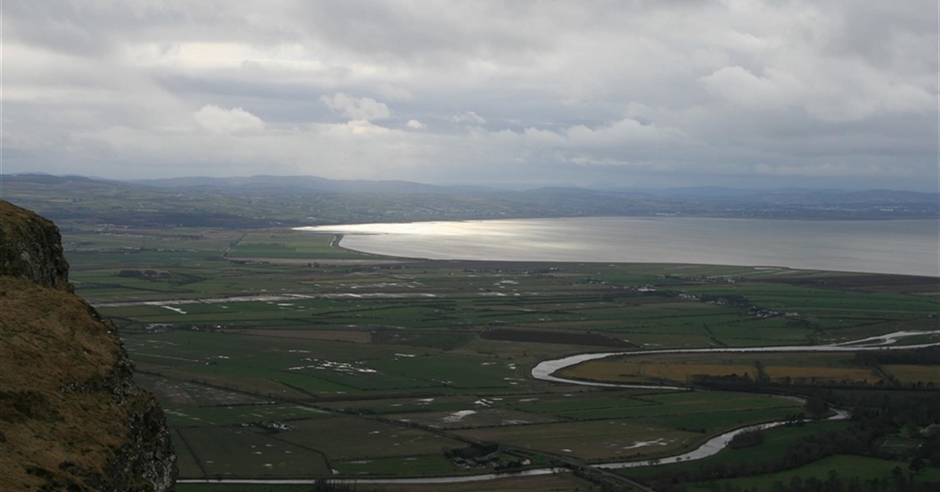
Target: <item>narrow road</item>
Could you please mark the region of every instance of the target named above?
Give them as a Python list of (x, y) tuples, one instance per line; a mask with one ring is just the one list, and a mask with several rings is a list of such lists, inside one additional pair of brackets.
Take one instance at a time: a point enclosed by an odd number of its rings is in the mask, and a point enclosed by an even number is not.
[(220, 257), (225, 260), (230, 251), (235, 247), (246, 237), (247, 233), (243, 233), (239, 238), (231, 243), (224, 251)]

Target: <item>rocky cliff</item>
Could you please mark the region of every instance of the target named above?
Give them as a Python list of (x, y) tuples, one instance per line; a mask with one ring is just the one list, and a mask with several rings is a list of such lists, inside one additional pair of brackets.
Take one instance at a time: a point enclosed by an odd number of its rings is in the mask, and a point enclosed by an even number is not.
[(152, 395), (139, 389), (132, 380), (132, 365), (110, 321), (101, 317), (92, 307), (73, 294), (57, 228), (51, 222), (0, 199), (0, 481), (3, 490), (171, 491), (176, 477), (176, 459), (163, 414)]
[(71, 286), (68, 282), (68, 264), (64, 257), (60, 233), (53, 223), (29, 211), (0, 200), (0, 275), (10, 276), (29, 281), (48, 287), (71, 291)]

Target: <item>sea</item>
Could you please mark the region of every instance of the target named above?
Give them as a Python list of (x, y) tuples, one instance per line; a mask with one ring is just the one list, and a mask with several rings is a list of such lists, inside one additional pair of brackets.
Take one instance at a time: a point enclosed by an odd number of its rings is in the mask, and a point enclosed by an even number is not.
[(575, 218), (525, 219), (336, 225), (298, 228), (302, 230), (343, 234), (342, 246), (356, 251), (411, 258), (526, 261), (657, 263), (706, 264), (899, 274), (940, 277), (940, 220), (862, 220), (842, 221), (657, 217), (588, 217)]

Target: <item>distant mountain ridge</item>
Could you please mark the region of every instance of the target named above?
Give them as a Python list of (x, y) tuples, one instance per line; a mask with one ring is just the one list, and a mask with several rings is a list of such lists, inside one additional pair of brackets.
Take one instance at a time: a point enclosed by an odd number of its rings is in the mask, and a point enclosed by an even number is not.
[(887, 190), (860, 191), (797, 189), (754, 190), (714, 187), (658, 189), (605, 189), (556, 186), (513, 191), (475, 186), (443, 186), (402, 181), (336, 180), (313, 176), (190, 177), (155, 180), (116, 181), (76, 176), (56, 176), (40, 174), (1, 175), (3, 197), (58, 221), (77, 220), (150, 227), (201, 226), (248, 228), (374, 222), (403, 222), (437, 220), (469, 220), (603, 216), (658, 216), (799, 219), (934, 219), (940, 217), (940, 193)]
[[(532, 186), (517, 192), (528, 193), (538, 192), (549, 193), (560, 193), (564, 192), (609, 195), (635, 195), (681, 198), (702, 198), (706, 197), (733, 200), (755, 200), (766, 199), (790, 201), (811, 198), (815, 201), (860, 202), (876, 199), (908, 203), (936, 200), (940, 197), (940, 193), (877, 189), (864, 190), (785, 188), (762, 190), (719, 187), (685, 187), (656, 189), (650, 188), (613, 188), (558, 186)], [(201, 187), (224, 188), (264, 188), (303, 189), (327, 192), (392, 193), (513, 193), (509, 191), (483, 185), (463, 186), (430, 184), (398, 180), (345, 180), (303, 175), (291, 176), (256, 175), (245, 177), (184, 177), (161, 179), (121, 180), (125, 182), (163, 188), (182, 188)]]
[(404, 181), (392, 180), (336, 180), (313, 176), (283, 176), (258, 175), (247, 177), (184, 177), (163, 179), (133, 180), (127, 182), (163, 188), (183, 188), (200, 187), (223, 188), (248, 188), (261, 189), (266, 188), (301, 189), (328, 192), (389, 193), (447, 193), (457, 188)]

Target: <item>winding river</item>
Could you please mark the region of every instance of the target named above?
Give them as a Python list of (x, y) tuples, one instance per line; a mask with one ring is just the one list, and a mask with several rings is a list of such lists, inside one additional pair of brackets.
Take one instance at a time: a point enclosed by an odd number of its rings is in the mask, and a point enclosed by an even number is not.
[[(799, 346), (652, 350), (581, 354), (553, 360), (544, 361), (535, 366), (531, 373), (534, 379), (560, 383), (598, 387), (689, 390), (685, 387), (638, 385), (589, 382), (552, 376), (555, 372), (584, 362), (614, 356), (689, 353), (800, 352), (847, 352), (881, 350), (912, 349), (940, 346), (940, 330), (927, 331), (903, 331), (846, 342), (823, 345)], [(747, 431), (758, 429), (762, 430), (784, 425), (781, 421), (743, 427), (715, 436), (694, 450), (686, 453), (657, 459), (596, 464), (591, 466), (609, 470), (652, 466), (698, 460), (715, 455), (728, 446), (734, 436)], [(384, 484), (434, 484), (475, 482), (506, 478), (540, 476), (569, 471), (564, 468), (540, 468), (516, 472), (462, 476), (451, 476), (416, 478), (333, 479), (329, 482), (357, 485)], [(179, 483), (271, 484), (292, 485), (315, 484), (319, 479), (181, 479)], [(904, 345), (896, 342), (910, 337), (930, 337), (933, 341), (926, 343)], [(839, 409), (829, 420), (847, 419), (851, 414)]]
[(849, 352), (894, 349), (914, 349), (940, 345), (937, 341), (913, 345), (898, 345), (897, 342), (902, 339), (917, 336), (940, 336), (940, 330), (932, 331), (902, 331), (851, 341), (832, 344), (803, 346), (745, 347), (735, 348), (670, 349), (580, 354), (559, 359), (544, 361), (535, 366), (532, 371), (532, 376), (536, 379), (561, 383), (598, 387), (606, 387), (652, 389), (688, 390), (684, 387), (637, 385), (591, 382), (562, 378), (552, 375), (559, 370), (585, 362), (614, 356), (695, 353), (738, 353), (761, 352)]

